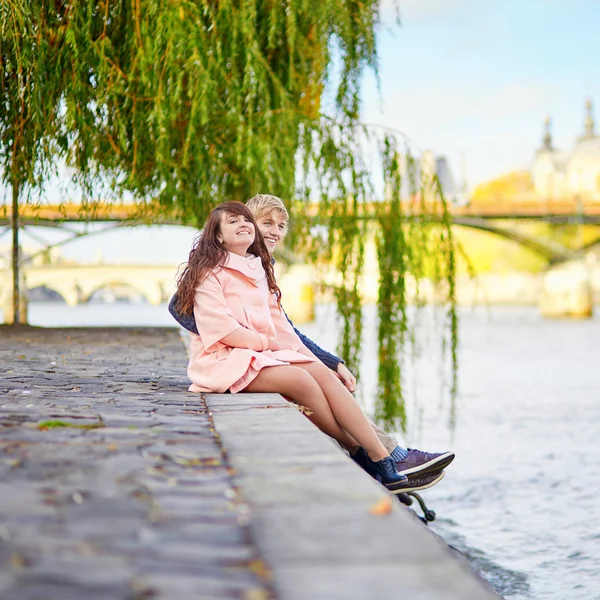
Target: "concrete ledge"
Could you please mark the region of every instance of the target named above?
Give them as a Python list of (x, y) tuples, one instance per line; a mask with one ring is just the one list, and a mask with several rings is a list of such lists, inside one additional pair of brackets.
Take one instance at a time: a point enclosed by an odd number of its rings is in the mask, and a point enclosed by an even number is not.
[[(250, 600), (408, 598), (462, 600), (498, 598), (487, 586), (450, 554), (448, 547), (376, 484), (291, 405), (277, 395), (239, 394), (205, 395), (187, 393), (184, 349), (176, 331), (132, 328), (74, 329), (0, 328), (0, 482), (0, 598), (8, 600), (119, 600), (141, 598), (189, 600), (231, 598)], [(391, 512), (377, 517), (368, 511), (383, 498)]]
[(379, 516), (369, 513), (372, 506), (391, 496), (343, 454), (303, 415), (279, 396), (271, 394), (208, 395), (205, 398), (230, 463), (235, 469), (234, 482), (251, 508), (250, 529), (260, 554), (272, 570), (275, 590), (280, 598), (287, 600), (321, 600), (407, 597), (413, 600), (490, 600), (500, 597), (452, 554), (446, 545), (394, 499), (391, 513)]

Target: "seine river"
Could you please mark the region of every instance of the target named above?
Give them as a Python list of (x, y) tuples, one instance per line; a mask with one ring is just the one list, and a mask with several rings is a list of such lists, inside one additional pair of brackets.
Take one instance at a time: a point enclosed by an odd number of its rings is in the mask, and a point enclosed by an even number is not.
[[(503, 597), (513, 600), (600, 600), (600, 316), (588, 321), (552, 321), (542, 319), (535, 308), (479, 308), (461, 310), (460, 374), (455, 427), (448, 426), (449, 409), (435, 321), (424, 317), (420, 329), (418, 355), (406, 361), (410, 420), (406, 444), (429, 450), (453, 449), (458, 455), (440, 484), (422, 494), (439, 517), (431, 527), (470, 559)], [(38, 303), (30, 305), (30, 323), (43, 326), (173, 325), (164, 305), (93, 304), (69, 308), (62, 304)], [(363, 360), (361, 370), (363, 403), (370, 409), (376, 385), (375, 308), (367, 306)], [(326, 348), (335, 348), (338, 329), (332, 307), (318, 307), (316, 322), (302, 326), (303, 331)]]

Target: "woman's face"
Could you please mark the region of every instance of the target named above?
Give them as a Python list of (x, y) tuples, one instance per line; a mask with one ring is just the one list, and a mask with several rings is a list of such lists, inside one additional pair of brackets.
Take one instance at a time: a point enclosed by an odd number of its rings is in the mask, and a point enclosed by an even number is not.
[(235, 215), (223, 213), (221, 218), (219, 240), (228, 251), (245, 256), (247, 249), (253, 244), (255, 237), (255, 229), (253, 223), (246, 217), (242, 215)]
[(284, 214), (274, 209), (271, 213), (260, 218), (256, 221), (258, 228), (263, 236), (266, 245), (269, 253), (272, 255), (278, 244), (285, 236), (287, 229), (287, 220)]

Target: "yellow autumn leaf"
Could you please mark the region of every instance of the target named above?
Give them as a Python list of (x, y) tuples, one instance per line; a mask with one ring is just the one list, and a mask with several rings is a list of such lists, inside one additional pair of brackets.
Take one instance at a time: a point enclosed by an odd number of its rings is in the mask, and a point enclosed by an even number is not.
[(369, 513), (376, 516), (382, 516), (390, 514), (392, 511), (392, 502), (390, 498), (384, 497), (376, 503), (371, 506), (369, 510)]
[(306, 416), (311, 416), (313, 413), (310, 409), (304, 406), (296, 404), (297, 403), (291, 402), (289, 403), (293, 405), (293, 406), (303, 414)]
[(251, 560), (249, 564), (248, 563), (249, 570), (259, 577), (260, 579), (269, 581), (272, 577), (271, 572), (269, 568), (263, 561), (259, 559), (254, 559), (256, 560)]

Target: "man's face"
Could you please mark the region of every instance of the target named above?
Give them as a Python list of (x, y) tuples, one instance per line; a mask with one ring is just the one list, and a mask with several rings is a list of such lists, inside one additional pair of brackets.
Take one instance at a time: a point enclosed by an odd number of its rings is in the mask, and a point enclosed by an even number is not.
[(284, 214), (279, 211), (275, 210), (255, 221), (264, 238), (269, 254), (273, 254), (279, 242), (284, 239), (287, 229), (287, 220)]

